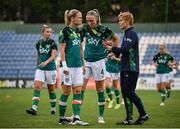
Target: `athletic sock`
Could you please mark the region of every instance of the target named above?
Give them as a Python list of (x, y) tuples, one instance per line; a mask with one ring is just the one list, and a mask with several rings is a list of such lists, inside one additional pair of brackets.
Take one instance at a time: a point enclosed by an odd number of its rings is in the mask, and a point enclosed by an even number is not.
[(161, 102), (164, 103), (166, 99), (166, 89), (161, 89)]
[(102, 116), (103, 117), (105, 105), (105, 98), (104, 91), (100, 91), (99, 93), (98, 91), (98, 98), (99, 112), (99, 116)]
[(73, 94), (73, 99), (72, 103), (73, 113), (75, 118), (79, 118), (80, 114), (81, 98), (81, 94)]
[(115, 89), (114, 92), (115, 92), (116, 102), (118, 105), (120, 102), (120, 93), (119, 89)]
[(111, 88), (106, 88), (106, 92), (108, 96), (110, 99), (110, 100), (114, 99), (112, 97), (112, 92)]
[(64, 117), (66, 111), (67, 103), (68, 95), (66, 95), (62, 94), (59, 100), (59, 115), (60, 117)]
[(51, 108), (51, 111), (55, 111), (56, 103), (56, 94), (54, 93), (50, 93), (49, 96)]
[(33, 94), (32, 101), (32, 109), (36, 111), (37, 109), (38, 104), (40, 100), (40, 91), (36, 90), (35, 89)]

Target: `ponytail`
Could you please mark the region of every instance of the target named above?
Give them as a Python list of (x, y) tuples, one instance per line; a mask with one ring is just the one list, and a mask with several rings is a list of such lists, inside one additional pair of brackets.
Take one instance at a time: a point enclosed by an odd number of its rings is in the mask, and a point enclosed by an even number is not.
[(76, 14), (80, 12), (80, 11), (76, 9), (72, 9), (70, 10), (66, 10), (64, 14), (64, 19), (66, 27), (67, 25), (68, 27), (71, 21), (71, 18), (74, 17), (76, 17)]
[(64, 14), (64, 19), (66, 27), (67, 26), (70, 24), (70, 19), (68, 19), (69, 10), (66, 10)]
[(98, 19), (98, 23), (101, 24), (101, 20), (100, 15), (98, 9), (92, 9), (97, 13)]

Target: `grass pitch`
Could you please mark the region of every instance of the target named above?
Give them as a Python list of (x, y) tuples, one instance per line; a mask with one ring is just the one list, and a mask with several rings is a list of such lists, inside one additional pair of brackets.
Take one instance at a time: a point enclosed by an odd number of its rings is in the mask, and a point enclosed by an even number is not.
[[(0, 89), (0, 128), (74, 128), (78, 127), (83, 128), (138, 128), (180, 128), (180, 91), (172, 91), (171, 97), (166, 100), (166, 104), (163, 108), (159, 106), (160, 100), (160, 94), (156, 91), (137, 91), (138, 95), (142, 98), (146, 110), (151, 118), (143, 125), (134, 125), (130, 126), (116, 125), (116, 122), (122, 121), (125, 117), (125, 112), (124, 105), (120, 106), (120, 110), (108, 109), (106, 104), (105, 115), (104, 117), (106, 122), (104, 125), (97, 124), (97, 120), (98, 114), (97, 95), (94, 90), (87, 90), (85, 93), (85, 98), (83, 104), (81, 108), (81, 119), (90, 123), (90, 125), (84, 127), (80, 126), (60, 125), (58, 124), (59, 116), (58, 105), (58, 101), (56, 107), (57, 111), (56, 115), (50, 115), (50, 106), (49, 102), (47, 89), (43, 89), (41, 93), (41, 98), (38, 109), (38, 116), (33, 116), (26, 114), (25, 110), (31, 107), (31, 102), (33, 89)], [(66, 116), (71, 116), (72, 113), (71, 108), (71, 104), (72, 96), (69, 97), (67, 112), (66, 111)], [(138, 116), (137, 110), (134, 107), (134, 120), (136, 120)], [(56, 90), (57, 95), (57, 99), (59, 99), (61, 93), (60, 88)]]

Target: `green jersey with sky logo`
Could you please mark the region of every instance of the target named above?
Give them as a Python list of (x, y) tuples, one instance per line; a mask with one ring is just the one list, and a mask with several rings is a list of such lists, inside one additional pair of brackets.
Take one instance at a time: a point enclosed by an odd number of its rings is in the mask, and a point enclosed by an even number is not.
[(108, 28), (104, 26), (100, 25), (99, 25), (95, 28), (91, 29), (88, 25), (85, 25), (83, 28), (83, 36), (85, 36), (86, 37), (85, 52), (84, 51), (85, 60), (89, 62), (95, 62), (100, 60), (106, 58), (107, 54), (107, 50), (103, 47), (103, 40), (108, 39), (112, 39), (112, 38), (114, 35), (114, 33)]
[(66, 27), (60, 31), (59, 36), (59, 43), (62, 44), (60, 43), (65, 43), (66, 45), (65, 52), (65, 56), (66, 62), (68, 67), (81, 67), (82, 65), (81, 51), (80, 46), (83, 40), (82, 33), (82, 31), (78, 28), (74, 28)]
[(168, 63), (169, 61), (173, 61), (173, 57), (169, 54), (166, 53), (162, 54), (159, 53), (155, 55), (153, 59), (153, 61), (157, 63), (158, 65), (156, 69), (156, 73), (159, 74), (169, 73), (169, 68)]
[(38, 58), (37, 69), (46, 70), (56, 70), (56, 66), (55, 61), (53, 61), (49, 63), (44, 67), (39, 67), (38, 65), (47, 60), (51, 57), (51, 54), (53, 49), (57, 50), (57, 46), (54, 40), (50, 39), (49, 39), (46, 41), (43, 40), (45, 39), (43, 39), (39, 40), (36, 44), (36, 48), (38, 53)]

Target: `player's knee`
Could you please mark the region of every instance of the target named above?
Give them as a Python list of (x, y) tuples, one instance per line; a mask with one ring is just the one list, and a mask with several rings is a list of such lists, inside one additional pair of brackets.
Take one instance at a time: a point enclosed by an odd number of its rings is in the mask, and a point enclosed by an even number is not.
[(157, 84), (157, 91), (160, 92), (161, 90), (161, 84)]
[(54, 93), (55, 91), (55, 86), (48, 86), (48, 89), (49, 93)]
[(35, 85), (34, 88), (36, 90), (41, 91), (42, 87), (39, 85)]
[(35, 90), (39, 90), (40, 91), (41, 90), (43, 86), (43, 82), (39, 81), (35, 81), (34, 84), (34, 88)]
[(70, 95), (71, 91), (69, 90), (67, 90), (62, 92), (64, 93), (62, 94), (66, 95)]
[(67, 96), (71, 94), (68, 92), (63, 92), (63, 94)]
[(72, 93), (76, 94), (80, 94), (81, 92), (81, 90), (76, 90)]
[(76, 86), (78, 87), (74, 87), (73, 90), (73, 94), (81, 94), (82, 88), (82, 86)]
[(48, 90), (50, 94), (51, 93), (55, 93), (55, 91), (53, 90)]

